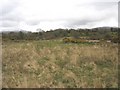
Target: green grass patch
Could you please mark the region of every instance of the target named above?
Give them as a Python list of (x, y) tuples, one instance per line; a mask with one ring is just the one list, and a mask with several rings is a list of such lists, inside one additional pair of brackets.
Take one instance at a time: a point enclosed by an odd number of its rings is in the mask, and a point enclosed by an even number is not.
[(40, 59), (38, 59), (38, 63), (39, 65), (43, 65), (48, 62), (46, 61), (49, 61), (49, 58), (47, 57), (43, 57)]

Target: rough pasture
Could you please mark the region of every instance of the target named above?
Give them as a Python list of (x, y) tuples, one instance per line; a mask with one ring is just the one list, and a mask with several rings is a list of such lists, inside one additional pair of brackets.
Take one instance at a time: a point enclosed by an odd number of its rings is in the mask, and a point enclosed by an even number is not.
[[(117, 44), (110, 43), (108, 44), (105, 43), (101, 45), (97, 44), (86, 44), (82, 43), (78, 44), (74, 44), (72, 43), (66, 44), (60, 40), (43, 40), (39, 41), (23, 41), (15, 42), (9, 41), (11, 42), (3, 42), (2, 51), (2, 64), (3, 81), (2, 86), (4, 88), (55, 88), (114, 88), (118, 87), (118, 48)], [(72, 41), (73, 40), (68, 39)], [(107, 47), (104, 46), (107, 45)]]

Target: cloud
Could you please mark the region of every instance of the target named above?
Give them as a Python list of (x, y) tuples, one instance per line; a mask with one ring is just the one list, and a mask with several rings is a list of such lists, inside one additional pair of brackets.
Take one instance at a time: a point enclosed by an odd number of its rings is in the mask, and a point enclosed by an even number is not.
[(94, 4), (93, 2), (94, 6), (97, 10), (101, 10), (110, 9), (111, 7), (111, 9), (115, 7), (116, 5), (117, 7), (118, 2), (94, 2)]
[(37, 25), (41, 22), (37, 20), (31, 20), (33, 21), (28, 21), (26, 22), (27, 24), (32, 26)]
[(14, 21), (23, 21), (24, 19), (20, 13), (21, 12), (16, 12), (18, 11), (14, 12), (13, 12), (6, 15), (1, 15), (0, 18), (1, 21), (7, 21), (5, 20)]
[(18, 0), (1, 0), (0, 3), (0, 15), (4, 15), (8, 14), (16, 9), (18, 6), (19, 5)]
[(0, 29), (3, 30), (9, 30), (16, 29), (18, 26), (20, 21), (22, 21), (24, 17), (21, 15), (21, 13), (18, 8), (19, 8), (20, 4), (19, 0), (1, 0), (0, 3)]
[(18, 25), (18, 22), (12, 21), (3, 21), (0, 25), (0, 27), (13, 27)]
[[(82, 4), (77, 5), (77, 10), (76, 10), (78, 14), (75, 15), (79, 15), (74, 17), (73, 15), (74, 18), (70, 18), (67, 20), (66, 21), (65, 25), (63, 26), (74, 28), (84, 27), (89, 28), (94, 27), (99, 25), (100, 26), (117, 26), (118, 14), (117, 7), (117, 3), (115, 2), (94, 2), (90, 3)], [(112, 19), (113, 21), (113, 22), (111, 21)]]
[(119, 0), (118, 7), (118, 18), (119, 16), (118, 21), (118, 26), (120, 29), (120, 2)]
[(58, 28), (77, 28), (84, 27), (89, 28), (97, 26), (117, 26), (118, 18), (118, 9), (117, 5), (118, 0), (111, 0), (107, 1), (103, 0), (1, 0), (0, 3), (0, 30), (4, 29), (19, 29), (17, 28), (23, 29), (30, 30), (32, 31), (38, 28), (40, 28), (44, 30), (48, 30)]

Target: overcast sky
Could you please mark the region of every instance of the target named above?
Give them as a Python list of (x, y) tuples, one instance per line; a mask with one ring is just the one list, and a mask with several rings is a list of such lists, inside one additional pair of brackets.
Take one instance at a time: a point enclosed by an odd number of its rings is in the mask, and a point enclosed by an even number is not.
[(19, 30), (21, 29), (29, 31), (36, 31), (36, 29), (41, 28), (39, 29), (47, 30), (61, 28), (90, 28), (106, 26), (113, 26), (117, 27), (118, 25), (118, 1), (120, 0), (0, 0), (0, 31), (11, 30)]

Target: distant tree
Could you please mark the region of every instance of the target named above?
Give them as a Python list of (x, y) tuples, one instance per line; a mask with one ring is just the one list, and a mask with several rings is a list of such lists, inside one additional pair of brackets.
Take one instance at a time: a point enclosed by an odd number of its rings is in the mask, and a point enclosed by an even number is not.
[(21, 30), (18, 34), (18, 39), (23, 40), (24, 38), (24, 34)]

